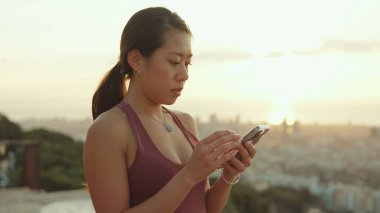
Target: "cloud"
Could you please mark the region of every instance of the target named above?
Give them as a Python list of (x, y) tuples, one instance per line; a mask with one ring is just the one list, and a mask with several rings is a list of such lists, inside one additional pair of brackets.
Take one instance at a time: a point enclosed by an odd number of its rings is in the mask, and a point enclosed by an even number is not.
[(209, 52), (201, 52), (197, 54), (196, 55), (197, 58), (203, 60), (207, 61), (208, 60), (218, 61), (235, 60), (243, 60), (252, 57), (252, 54), (247, 52), (229, 51), (219, 50), (221, 51)]
[(325, 51), (328, 50), (335, 50), (349, 52), (354, 52), (373, 51), (379, 51), (380, 49), (380, 42), (378, 41), (367, 41), (363, 42), (355, 41), (332, 40), (326, 42), (322, 48), (320, 49)]
[(294, 50), (290, 51), (293, 53), (291, 54), (298, 55), (317, 55), (322, 53), (323, 52), (319, 49), (313, 49), (309, 50)]
[(283, 57), (285, 54), (282, 52), (272, 52), (268, 54), (267, 53), (266, 57), (273, 58)]
[[(355, 41), (335, 40), (331, 40), (327, 41), (322, 45), (318, 48), (305, 50), (300, 50), (294, 49), (290, 51), (291, 54), (298, 55), (317, 55), (322, 54), (326, 52), (333, 51), (345, 52), (350, 53), (371, 52), (375, 52), (380, 51), (380, 41)], [(267, 54), (266, 57), (271, 58), (278, 58), (283, 57), (287, 54), (285, 52), (275, 51)]]

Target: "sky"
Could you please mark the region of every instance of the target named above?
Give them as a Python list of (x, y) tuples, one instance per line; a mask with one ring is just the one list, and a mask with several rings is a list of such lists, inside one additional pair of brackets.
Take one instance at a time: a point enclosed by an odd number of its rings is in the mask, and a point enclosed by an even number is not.
[(192, 44), (193, 58), (189, 73), (190, 77), (181, 96), (171, 108), (185, 111), (205, 121), (211, 114), (215, 114), (221, 119), (233, 119), (239, 116), (241, 121), (280, 123), (285, 117), (290, 124), (296, 120), (302, 123), (380, 125), (380, 29), (380, 0), (332, 0), (242, 1), (139, 1), (125, 0), (111, 1), (37, 0), (31, 1), (11, 0), (1, 0), (0, 15), (0, 112), (15, 120), (34, 118), (58, 118), (79, 119), (91, 117), (91, 97), (103, 75), (116, 63), (119, 52), (119, 44), (122, 31), (129, 18), (140, 9), (153, 6), (163, 6), (179, 14), (188, 24), (193, 33)]

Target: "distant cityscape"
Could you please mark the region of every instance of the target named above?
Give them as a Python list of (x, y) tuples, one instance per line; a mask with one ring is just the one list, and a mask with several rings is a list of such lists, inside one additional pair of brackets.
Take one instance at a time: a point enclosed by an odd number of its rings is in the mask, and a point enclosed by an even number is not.
[[(242, 180), (251, 183), (254, 188), (260, 191), (272, 186), (280, 186), (299, 189), (303, 187), (321, 199), (328, 210), (334, 212), (380, 212), (380, 164), (380, 127), (374, 126), (360, 126), (351, 124), (343, 125), (335, 125), (303, 124), (297, 121), (290, 125), (284, 120), (281, 125), (272, 125), (272, 130), (261, 139), (260, 143), (256, 145), (257, 151), (252, 167), (242, 175)], [(70, 121), (61, 119), (43, 121), (31, 120), (19, 123), (25, 129), (40, 127), (58, 131), (69, 135), (83, 142), (88, 126), (92, 123), (90, 119), (78, 121)], [(241, 122), (239, 116), (229, 120), (220, 120), (214, 113), (206, 123), (196, 119), (200, 139), (217, 130), (224, 129), (231, 129), (243, 134), (256, 124), (265, 124), (265, 122), (258, 123), (250, 122)]]
[[(280, 125), (272, 127), (272, 131), (263, 137), (260, 142), (256, 145), (257, 151), (252, 167), (242, 175), (242, 180), (251, 183), (258, 190), (264, 190), (271, 186), (281, 186), (299, 189), (303, 187), (321, 199), (326, 207), (333, 212), (380, 212), (380, 165), (380, 127), (357, 126), (349, 124), (344, 126), (310, 125), (303, 125), (297, 122), (290, 126), (285, 121)], [(214, 114), (207, 123), (200, 123), (198, 126), (201, 138), (218, 129), (228, 128), (237, 130), (241, 135), (255, 124), (253, 123), (240, 124), (238, 116), (235, 120), (220, 122)]]

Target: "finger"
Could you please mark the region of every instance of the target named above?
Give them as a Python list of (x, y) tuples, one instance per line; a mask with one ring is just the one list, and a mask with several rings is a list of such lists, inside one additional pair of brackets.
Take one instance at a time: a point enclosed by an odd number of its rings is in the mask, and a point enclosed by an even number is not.
[(224, 154), (220, 156), (214, 161), (215, 165), (215, 168), (219, 168), (220, 167), (224, 164), (231, 160), (238, 152), (238, 150), (233, 150), (231, 151), (226, 154)]
[(233, 132), (229, 130), (223, 130), (215, 132), (214, 133), (207, 137), (202, 140), (201, 143), (208, 144), (214, 141), (219, 138), (224, 136), (233, 134), (235, 132)]
[(250, 162), (247, 166), (240, 161), (240, 160), (235, 157), (234, 156), (231, 160), (231, 166), (237, 170), (237, 171), (242, 172), (244, 171), (246, 167), (250, 165)]
[(208, 152), (215, 152), (216, 150), (220, 150), (216, 153), (220, 154), (217, 157), (222, 154), (229, 152), (230, 150), (225, 147), (223, 147), (223, 145), (236, 141), (237, 141), (240, 139), (240, 135), (234, 134), (230, 135), (226, 135), (219, 138), (215, 140), (215, 141), (211, 143), (205, 144), (207, 146)]
[(213, 144), (214, 143), (210, 143), (205, 145), (209, 146), (209, 150), (210, 148), (212, 153), (216, 148)]
[(253, 144), (249, 143), (245, 143), (244, 145), (249, 154), (250, 157), (253, 158), (255, 156), (256, 152), (257, 151), (255, 146)]
[[(239, 160), (243, 162), (242, 163), (249, 166), (251, 159), (250, 153), (248, 151), (245, 147), (244, 145), (240, 145), (238, 148), (239, 152), (239, 155), (240, 157), (236, 159), (241, 159)], [(247, 144), (246, 142), (245, 144)]]
[(239, 140), (241, 136), (239, 134), (233, 133), (232, 134), (223, 136), (217, 139), (213, 142), (211, 144), (216, 148), (217, 148), (225, 144), (230, 142), (239, 141)]
[(225, 165), (223, 166), (225, 171), (229, 173), (235, 174), (239, 173), (239, 171), (235, 169), (235, 168), (228, 164), (228, 162), (222, 165)]
[(214, 142), (209, 143), (211, 148), (216, 149), (221, 146), (225, 144), (230, 142), (237, 141), (240, 139), (240, 135), (239, 135), (235, 133), (230, 133), (232, 134), (225, 135), (220, 137), (213, 141)]
[(214, 150), (210, 155), (209, 157), (212, 159), (216, 159), (219, 158), (224, 155), (232, 151), (232, 150), (237, 148), (240, 144), (240, 142), (238, 141), (233, 141), (235, 142), (230, 142), (222, 145), (215, 149)]

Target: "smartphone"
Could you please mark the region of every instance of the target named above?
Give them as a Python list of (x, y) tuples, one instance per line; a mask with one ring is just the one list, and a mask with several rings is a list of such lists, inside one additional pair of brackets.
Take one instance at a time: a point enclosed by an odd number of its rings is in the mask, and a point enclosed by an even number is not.
[(253, 145), (257, 143), (260, 140), (256, 140), (254, 141), (255, 138), (263, 136), (265, 134), (271, 129), (269, 125), (258, 125), (256, 126), (243, 136), (240, 140), (241, 143), (245, 143), (251, 141)]

